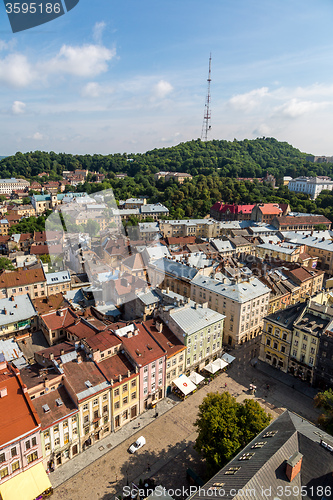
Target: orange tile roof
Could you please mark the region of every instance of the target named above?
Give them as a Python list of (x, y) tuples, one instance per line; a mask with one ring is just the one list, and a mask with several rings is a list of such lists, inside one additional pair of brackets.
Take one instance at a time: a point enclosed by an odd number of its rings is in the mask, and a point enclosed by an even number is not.
[(280, 208), (278, 204), (270, 204), (266, 203), (268, 204), (259, 205), (259, 208), (263, 215), (277, 215), (281, 213), (282, 213), (282, 209)]
[[(78, 413), (78, 409), (71, 399), (64, 387), (59, 387), (58, 389), (48, 392), (48, 393), (33, 400), (33, 404), (41, 421), (41, 427), (43, 430), (48, 428), (53, 425), (57, 422), (63, 420), (69, 416)], [(45, 412), (42, 406), (47, 404), (51, 411)], [(62, 401), (62, 405), (58, 406), (56, 400), (59, 399)]]
[(0, 402), (1, 425), (0, 426), (0, 447), (14, 440), (18, 439), (23, 435), (37, 430), (40, 424), (40, 421), (36, 411), (32, 405), (31, 401), (27, 393), (23, 393), (23, 384), (19, 375), (14, 372), (8, 365), (6, 369), (0, 371), (0, 389), (7, 388), (7, 396), (1, 397)]
[(27, 270), (20, 269), (16, 271), (6, 272), (5, 271), (0, 274), (0, 284), (1, 288), (9, 288), (17, 286), (23, 286), (32, 284), (36, 283), (47, 282), (42, 267), (37, 269), (33, 269)]
[(32, 300), (34, 306), (39, 315), (45, 314), (55, 310), (63, 308), (69, 305), (66, 301), (61, 293), (58, 293), (42, 298), (37, 298)]
[(98, 331), (97, 329), (92, 326), (88, 325), (85, 321), (79, 320), (73, 324), (67, 327), (66, 326), (66, 331), (70, 333), (79, 339), (89, 338), (95, 336)]
[[(88, 381), (95, 387), (106, 382), (107, 380), (93, 361), (89, 360), (85, 360), (79, 363), (75, 360), (63, 364), (64, 373), (69, 384), (73, 390), (77, 395), (86, 391), (88, 388), (85, 382)], [(88, 396), (82, 397), (80, 401), (91, 397), (92, 393)], [(105, 389), (100, 389), (98, 392)]]

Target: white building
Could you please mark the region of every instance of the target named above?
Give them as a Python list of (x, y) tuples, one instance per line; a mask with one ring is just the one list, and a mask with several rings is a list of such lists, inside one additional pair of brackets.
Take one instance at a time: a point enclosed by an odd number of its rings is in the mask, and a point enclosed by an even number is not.
[(290, 191), (302, 193), (310, 195), (312, 199), (316, 199), (318, 197), (322, 190), (333, 190), (333, 181), (328, 177), (320, 176), (322, 177), (299, 177), (289, 181), (288, 188)]
[(24, 179), (20, 179), (12, 178), (10, 179), (0, 179), (0, 194), (11, 194), (13, 190), (19, 190), (23, 191), (30, 186), (30, 182)]
[(263, 321), (263, 317), (267, 314), (269, 302), (270, 289), (262, 283), (256, 278), (250, 278), (246, 281), (238, 282), (225, 279), (223, 282), (197, 274), (191, 281), (191, 300), (201, 303), (208, 302), (208, 307), (226, 316), (224, 327), (224, 335), (223, 340), (224, 344), (235, 346), (243, 343), (255, 337), (260, 334)]

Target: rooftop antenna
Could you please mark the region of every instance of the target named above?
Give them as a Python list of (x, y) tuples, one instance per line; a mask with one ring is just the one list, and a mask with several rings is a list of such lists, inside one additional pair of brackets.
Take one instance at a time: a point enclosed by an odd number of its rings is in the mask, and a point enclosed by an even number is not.
[(205, 106), (204, 116), (201, 134), (201, 140), (207, 141), (208, 133), (211, 129), (210, 121), (211, 119), (210, 103), (211, 99), (210, 89), (211, 79), (211, 54), (210, 52), (209, 63), (209, 69), (207, 82), (208, 82), (207, 88), (207, 92)]

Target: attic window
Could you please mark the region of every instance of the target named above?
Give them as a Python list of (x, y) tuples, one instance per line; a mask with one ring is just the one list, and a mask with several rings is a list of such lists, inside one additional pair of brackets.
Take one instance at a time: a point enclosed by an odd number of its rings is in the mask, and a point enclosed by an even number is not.
[(45, 413), (49, 412), (50, 410), (49, 406), (47, 405), (49, 404), (46, 404), (42, 406), (43, 409)]
[(228, 475), (233, 475), (237, 473), (241, 468), (242, 467), (231, 467), (223, 474)]
[(58, 398), (54, 401), (56, 401), (57, 406), (62, 406), (63, 404), (62, 400), (59, 398)]
[(88, 380), (86, 382), (85, 380), (85, 384), (88, 388), (92, 387), (92, 383)]
[(276, 435), (278, 431), (276, 430), (274, 431), (269, 431), (263, 435), (263, 438), (267, 438), (272, 437)]
[(251, 453), (244, 453), (240, 458), (239, 456), (239, 460), (249, 460), (256, 454), (253, 452)]
[(253, 449), (262, 448), (266, 443), (267, 445), (267, 441), (264, 441), (260, 442), (256, 442), (251, 448)]
[(147, 349), (151, 351), (153, 349), (148, 343), (147, 345)]

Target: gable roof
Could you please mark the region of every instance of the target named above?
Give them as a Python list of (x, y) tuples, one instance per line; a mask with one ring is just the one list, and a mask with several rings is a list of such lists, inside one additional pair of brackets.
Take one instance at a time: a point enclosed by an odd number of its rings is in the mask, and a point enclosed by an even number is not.
[[(261, 432), (224, 467), (214, 476), (210, 479), (199, 493), (194, 493), (193, 500), (207, 500), (213, 496), (207, 492), (215, 487), (218, 483), (218, 489), (223, 488), (225, 498), (241, 500), (245, 497), (239, 491), (248, 491), (257, 492), (252, 496), (262, 499), (271, 498), (263, 491), (272, 492), (272, 498), (277, 495), (278, 490), (286, 491), (286, 486), (290, 486), (290, 490), (298, 488), (298, 493), (292, 498), (303, 499), (321, 500), (324, 496), (317, 494), (316, 486), (328, 486), (333, 487), (332, 471), (333, 467), (333, 456), (331, 452), (320, 444), (321, 440), (332, 441), (332, 437), (297, 415), (287, 410)], [(300, 470), (291, 483), (286, 477), (286, 463), (295, 453), (299, 453), (303, 456)], [(242, 460), (242, 456), (248, 453), (254, 453), (250, 459)], [(265, 443), (261, 448), (252, 448), (258, 442)], [(229, 469), (233, 468), (239, 468), (233, 475)], [(305, 495), (301, 495), (301, 486), (304, 486)], [(267, 432), (275, 433), (271, 437), (267, 437)], [(284, 495), (279, 495), (279, 498), (288, 498)], [(313, 490), (308, 486), (314, 486)]]

